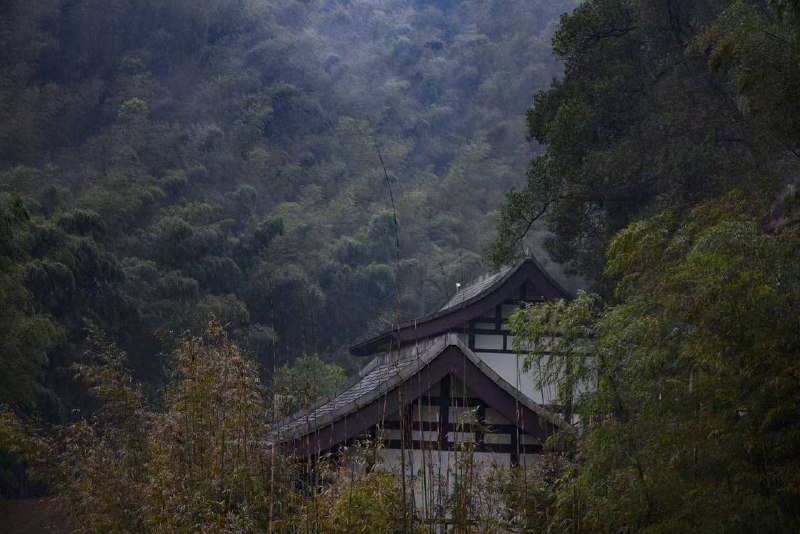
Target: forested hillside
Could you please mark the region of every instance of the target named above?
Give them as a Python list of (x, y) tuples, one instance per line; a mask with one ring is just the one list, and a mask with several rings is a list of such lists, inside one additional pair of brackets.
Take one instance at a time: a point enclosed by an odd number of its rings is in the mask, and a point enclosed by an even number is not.
[(524, 183), (524, 166), (535, 148), (525, 140), (524, 114), (533, 93), (562, 71), (551, 52), (550, 37), (558, 16), (575, 5), (568, 0), (465, 2), (396, 0), (350, 1), (190, 0), (11, 0), (0, 3), (0, 246), (2, 311), (0, 315), (0, 402), (28, 410), (36, 406), (50, 420), (63, 420), (83, 397), (68, 366), (80, 359), (88, 332), (101, 332), (129, 353), (129, 363), (152, 388), (163, 376), (158, 332), (194, 330), (213, 316), (269, 371), (276, 366), (316, 352), (347, 366), (344, 345), (371, 328), (385, 327), (393, 316), (399, 286), (401, 314), (422, 314), (482, 268), (480, 256), (490, 240), (495, 210), (503, 193)]
[(774, 224), (790, 215), (800, 151), (800, 71), (797, 67), (798, 7), (795, 1), (631, 1), (605, 0), (585, 2), (561, 22), (553, 40), (554, 53), (565, 63), (566, 75), (535, 96), (535, 104), (527, 113), (528, 136), (546, 145), (548, 150), (530, 163), (527, 187), (508, 196), (491, 255), (497, 263), (511, 258), (532, 220), (546, 219), (551, 235), (545, 247), (556, 261), (596, 282), (601, 279), (606, 248), (614, 234), (632, 222), (669, 208), (683, 212), (735, 189), (774, 205), (770, 219)]
[[(800, 12), (798, 0), (6, 0), (0, 2), (0, 491), (13, 498), (48, 491), (80, 532), (419, 532), (797, 532), (800, 527)], [(293, 457), (276, 431), (276, 417), (332, 393), (345, 379), (349, 340), (428, 310), (488, 264), (505, 264), (541, 244), (557, 270), (578, 274), (589, 290), (568, 301), (538, 302), (512, 313), (500, 354), (520, 361), (536, 386), (558, 392), (555, 401), (536, 408), (559, 428), (528, 442), (509, 418), (508, 465), (482, 465), (490, 403), (446, 401), (450, 386), (437, 390), (436, 422), (400, 415), (395, 426), (377, 425), (323, 457)], [(447, 489), (420, 514), (413, 484), (426, 485), (425, 471), (405, 462), (430, 429), (440, 434), (430, 457), (447, 452)], [(411, 411), (398, 386), (396, 397), (357, 397), (401, 415)], [(521, 443), (539, 455), (520, 462)], [(389, 448), (401, 464), (383, 463)], [(378, 431), (397, 431), (394, 445)]]

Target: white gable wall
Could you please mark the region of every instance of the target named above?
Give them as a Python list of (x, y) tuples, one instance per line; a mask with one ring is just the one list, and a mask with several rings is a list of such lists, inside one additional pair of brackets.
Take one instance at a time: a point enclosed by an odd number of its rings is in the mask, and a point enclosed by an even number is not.
[(507, 320), (514, 311), (519, 308), (521, 304), (504, 303), (494, 310), (493, 317), (491, 313), (460, 325), (458, 329), (465, 333), (459, 334), (462, 339), (473, 351), (476, 355), (504, 379), (534, 401), (540, 404), (549, 404), (554, 402), (556, 398), (555, 385), (542, 389), (535, 387), (535, 376), (533, 371), (525, 372), (523, 368), (524, 364), (524, 356), (520, 356), (513, 351), (513, 338)]

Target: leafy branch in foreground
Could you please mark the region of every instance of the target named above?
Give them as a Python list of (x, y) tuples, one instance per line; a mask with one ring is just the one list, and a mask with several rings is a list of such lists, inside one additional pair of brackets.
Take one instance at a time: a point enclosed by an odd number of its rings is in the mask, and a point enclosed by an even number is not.
[(289, 487), (284, 476), (286, 464), (273, 459), (271, 450), (263, 444), (267, 442), (266, 413), (256, 364), (233, 343), (219, 326), (210, 323), (202, 337), (183, 339), (172, 354), (176, 374), (165, 390), (163, 410), (156, 410), (147, 403), (141, 386), (135, 384), (123, 366), (124, 356), (113, 346), (100, 340), (94, 353), (95, 363), (78, 366), (78, 373), (103, 406), (91, 419), (74, 424), (68, 429), (61, 461), (64, 495), (83, 530), (95, 532), (150, 530), (185, 532), (201, 529), (212, 531), (252, 530), (255, 526), (268, 524), (281, 509), (281, 500)]
[(794, 531), (800, 523), (800, 364), (795, 356), (800, 352), (800, 271), (795, 260), (800, 254), (800, 234), (791, 227), (770, 235), (758, 227), (764, 210), (747, 198), (735, 194), (697, 207), (684, 220), (668, 212), (630, 225), (613, 239), (608, 254), (608, 274), (618, 276), (617, 301), (601, 305), (596, 298), (584, 294), (572, 303), (555, 303), (521, 312), (514, 318), (518, 349), (531, 349), (529, 361), (541, 384), (568, 377), (559, 393), (561, 402), (575, 401), (577, 479), (559, 492), (555, 520), (582, 531)]
[(528, 136), (546, 147), (546, 153), (533, 158), (524, 189), (509, 192), (499, 214), (497, 234), (489, 256), (495, 265), (513, 260), (530, 228), (552, 232), (544, 246), (551, 258), (567, 269), (599, 282), (602, 277), (605, 251), (615, 234), (633, 222), (668, 208), (685, 213), (736, 188), (771, 198), (780, 195), (786, 184), (795, 182), (800, 146), (800, 107), (796, 95), (800, 89), (800, 4), (794, 0), (731, 0), (718, 2), (689, 0), (587, 0), (562, 18), (553, 36), (554, 53), (565, 63), (565, 75), (553, 81), (549, 89), (537, 93), (528, 115)]
[(580, 292), (575, 300), (567, 302), (561, 300), (534, 304), (520, 309), (513, 314), (509, 322), (515, 334), (513, 348), (526, 354), (523, 367), (526, 372), (533, 371), (535, 387), (542, 390), (554, 389), (561, 409), (568, 421), (574, 409), (591, 385), (597, 383), (598, 352), (594, 340), (594, 324), (600, 316), (602, 308), (600, 299), (597, 295)]

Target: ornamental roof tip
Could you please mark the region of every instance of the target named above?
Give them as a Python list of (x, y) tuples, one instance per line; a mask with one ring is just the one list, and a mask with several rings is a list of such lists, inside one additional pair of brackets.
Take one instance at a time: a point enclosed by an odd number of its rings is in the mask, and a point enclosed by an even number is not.
[(510, 272), (517, 265), (506, 265), (493, 272), (486, 273), (471, 282), (464, 287), (459, 287), (455, 293), (437, 310), (444, 311), (455, 307), (479, 295), (492, 286)]

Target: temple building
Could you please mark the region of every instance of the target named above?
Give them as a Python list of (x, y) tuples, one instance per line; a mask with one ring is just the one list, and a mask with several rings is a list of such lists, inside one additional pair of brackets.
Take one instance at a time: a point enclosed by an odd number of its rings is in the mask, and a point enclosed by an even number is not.
[(286, 449), (299, 456), (317, 458), (327, 455), (335, 456), (346, 447), (351, 450), (358, 441), (380, 444), (379, 463), (386, 468), (403, 468), (410, 477), (428, 479), (428, 487), (435, 485), (433, 480), (445, 478), (454, 461), (451, 455), (467, 449), (475, 461), (501, 465), (514, 465), (535, 461), (545, 439), (565, 423), (556, 411), (548, 408), (556, 392), (537, 390), (532, 374), (522, 371), (523, 358), (512, 349), (513, 339), (507, 321), (512, 312), (523, 305), (556, 299), (570, 299), (570, 294), (547, 274), (534, 259), (526, 259), (485, 277), (459, 291), (434, 313), (402, 323), (352, 347), (351, 354), (372, 359), (335, 397), (321, 402), (297, 414), (280, 426), (278, 439)]

